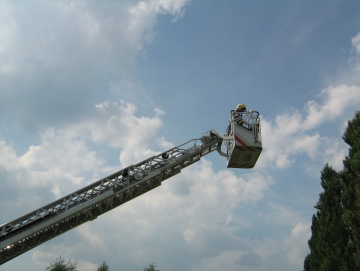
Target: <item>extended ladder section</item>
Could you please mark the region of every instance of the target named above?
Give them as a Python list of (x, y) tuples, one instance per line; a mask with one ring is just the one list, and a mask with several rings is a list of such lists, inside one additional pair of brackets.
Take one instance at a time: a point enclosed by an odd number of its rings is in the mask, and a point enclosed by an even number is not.
[(99, 216), (161, 185), (163, 181), (181, 172), (182, 169), (200, 160), (201, 157), (210, 153), (215, 150), (220, 151), (220, 147), (223, 139), (216, 131), (211, 130), (198, 139), (191, 140), (179, 146), (143, 161), (143, 162), (130, 166), (79, 190), (17, 219), (0, 226), (0, 265), (45, 242), (88, 221), (96, 219)]

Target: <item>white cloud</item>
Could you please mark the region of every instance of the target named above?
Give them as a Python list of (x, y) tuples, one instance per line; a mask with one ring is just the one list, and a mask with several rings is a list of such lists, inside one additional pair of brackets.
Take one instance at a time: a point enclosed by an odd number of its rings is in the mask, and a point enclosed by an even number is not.
[(107, 101), (97, 105), (90, 116), (89, 115), (79, 123), (72, 124), (67, 126), (61, 131), (69, 137), (77, 137), (87, 139), (97, 143), (105, 144), (113, 148), (122, 148), (120, 155), (120, 161), (123, 166), (127, 166), (133, 163), (137, 163), (156, 154), (156, 152), (150, 149), (151, 146), (160, 147), (161, 151), (173, 147), (172, 143), (168, 142), (162, 137), (155, 136), (163, 124), (160, 118), (165, 113), (159, 109), (155, 108), (155, 117), (136, 117), (137, 107), (133, 104), (124, 102), (124, 100), (119, 103), (115, 102)]
[[(147, 35), (151, 35), (158, 14), (170, 14), (181, 17), (184, 12), (184, 6), (190, 1), (186, 0), (156, 0), (154, 1), (121, 1), (115, 4), (80, 1), (41, 3), (18, 3), (14, 5), (10, 2), (3, 2), (1, 15), (2, 21), (1, 33), (4, 38), (1, 48), (2, 57), (1, 66), (1, 71), (29, 71), (25, 74), (37, 75), (43, 69), (52, 69), (56, 67), (73, 69), (76, 63), (83, 63), (84, 70), (92, 69), (96, 66), (109, 67), (120, 70), (125, 75), (130, 68), (134, 67), (136, 54), (148, 42)], [(84, 65), (90, 63), (90, 68)], [(24, 8), (19, 8), (19, 4)]]
[(323, 164), (327, 163), (333, 167), (337, 170), (341, 170), (343, 165), (343, 161), (345, 157), (347, 154), (347, 148), (345, 148), (342, 143), (342, 145), (341, 146), (339, 142), (340, 141), (327, 139), (323, 139), (326, 141), (325, 145), (328, 146), (324, 151), (322, 154), (322, 158)]
[(322, 104), (319, 104), (313, 100), (308, 102), (306, 108), (307, 115), (306, 118), (302, 124), (301, 130), (306, 131), (314, 128), (324, 123), (324, 122), (331, 121), (342, 114), (350, 108), (356, 107), (360, 102), (360, 86), (354, 86), (356, 85), (349, 86), (345, 84), (337, 86), (331, 86), (326, 89), (322, 90), (319, 96), (323, 101)]
[[(132, 35), (134, 42), (140, 39), (147, 42), (151, 42), (153, 38), (154, 34), (152, 31), (153, 26), (156, 21), (156, 17), (158, 13), (165, 14), (170, 13), (175, 16), (175, 20), (183, 16), (184, 12), (185, 12), (184, 7), (190, 0), (151, 0), (149, 1), (140, 1), (134, 6), (129, 9), (129, 12), (131, 15), (127, 29)], [(142, 50), (144, 43), (138, 41), (136, 42), (138, 45), (137, 50)]]
[(1, 152), (0, 159), (0, 165), (2, 165), (4, 167), (11, 169), (17, 169), (18, 163), (16, 154), (12, 146), (7, 144), (7, 143), (4, 138), (0, 135), (0, 148)]
[[(78, 270), (96, 270), (102, 261), (100, 258), (98, 262), (94, 263), (91, 258), (84, 260), (87, 257), (82, 257), (83, 259), (77, 259), (77, 255), (80, 251), (84, 251), (86, 253), (91, 254), (90, 247), (95, 250), (100, 249), (105, 249), (100, 245), (99, 247), (98, 245), (88, 246), (80, 241), (74, 243), (74, 239), (70, 240), (70, 239), (75, 237), (74, 235), (72, 236), (66, 236), (68, 237), (63, 239), (66, 241), (62, 243), (54, 242), (50, 245), (46, 244), (49, 248), (41, 250), (36, 249), (33, 251), (31, 259), (37, 265), (37, 269), (43, 269), (48, 266), (61, 256), (66, 262), (69, 260), (72, 262), (77, 262)], [(87, 232), (86, 227), (83, 227), (83, 230)], [(96, 234), (93, 238), (97, 238)]]
[(283, 254), (283, 244), (275, 239), (270, 239), (266, 238), (262, 240), (257, 239), (253, 240), (249, 238), (241, 240), (243, 245), (243, 249), (236, 249), (228, 251), (224, 251), (220, 254), (210, 258), (205, 258), (191, 270), (242, 270), (246, 271), (275, 270), (289, 270), (288, 267), (281, 264), (281, 260), (276, 258)]
[[(340, 148), (339, 141), (330, 140), (326, 135), (322, 135), (319, 127), (325, 123), (336, 120), (347, 113), (357, 109), (357, 106), (360, 102), (360, 86), (339, 85), (322, 90), (319, 96), (320, 104), (314, 100), (308, 102), (303, 111), (295, 110), (291, 113), (287, 113), (276, 116), (274, 123), (270, 122), (263, 118), (262, 123), (262, 134), (264, 147), (264, 151), (259, 160), (259, 166), (263, 167), (269, 163), (278, 168), (285, 168), (291, 165), (296, 159), (296, 155), (304, 153), (313, 160), (318, 156), (322, 156), (322, 160), (333, 161), (338, 168), (339, 164), (339, 155), (344, 153), (344, 147)], [(334, 127), (334, 132), (339, 133), (339, 127)], [(333, 146), (337, 146), (335, 152)]]
[[(307, 242), (311, 235), (310, 228), (310, 223), (299, 223), (291, 230), (291, 234), (280, 240), (266, 238), (262, 240), (254, 240), (247, 238), (246, 240), (242, 240), (244, 246), (243, 249), (236, 249), (222, 252), (222, 253), (213, 257), (204, 259), (193, 270), (238, 270), (238, 269), (246, 271), (255, 270), (291, 270), (287, 264), (286, 259), (293, 267), (297, 268), (303, 266), (303, 262), (308, 250)], [(281, 266), (281, 263), (284, 252), (285, 260)]]
[(18, 123), (21, 127), (33, 132), (42, 128), (75, 120), (81, 116), (86, 116), (88, 112), (88, 104), (98, 100), (98, 96), (103, 97), (114, 95), (118, 97), (131, 96), (134, 100), (151, 100), (144, 92), (139, 99), (136, 93), (138, 87), (136, 66), (138, 55), (154, 34), (153, 29), (159, 14), (170, 14), (177, 18), (184, 13), (184, 6), (190, 1), (180, 0), (157, 0), (155, 1), (118, 1), (114, 2), (80, 1), (21, 2), (14, 3), (10, 1), (1, 3), (0, 26), (0, 34), (3, 41), (0, 48), (1, 57), (0, 64), (2, 96), (1, 114), (10, 121)]
[[(104, 160), (98, 158), (95, 151), (90, 151), (83, 140), (69, 138), (61, 134), (55, 132), (54, 129), (48, 129), (42, 136), (40, 145), (36, 145), (30, 146), (27, 152), (21, 156), (17, 156), (13, 148), (6, 143), (3, 139), (1, 140), (0, 151), (3, 157), (0, 161), (0, 166), (10, 175), (4, 180), (2, 180), (2, 185), (6, 184), (15, 187), (20, 187), (23, 189), (30, 189), (47, 188), (49, 192), (51, 189), (56, 197), (70, 191), (76, 187), (81, 187), (86, 183), (84, 176), (92, 178), (98, 176), (90, 173), (94, 171), (101, 174), (110, 170), (104, 164)], [(22, 204), (27, 200), (20, 196)], [(49, 198), (49, 195), (44, 198)]]
[(360, 31), (356, 36), (352, 38), (351, 43), (352, 41), (352, 46), (355, 47), (355, 51), (356, 49), (357, 54), (360, 54)]
[(106, 165), (104, 160), (98, 157), (96, 153), (88, 148), (83, 140), (69, 138), (56, 132), (52, 129), (48, 129), (43, 135), (39, 145), (30, 146), (27, 152), (18, 157), (13, 149), (2, 138), (0, 148), (1, 157), (0, 162), (0, 181), (1, 207), (0, 218), (3, 223), (10, 221), (65, 195), (83, 187), (89, 182), (93, 182), (101, 177), (114, 171), (114, 169)]
[(293, 208), (291, 205), (281, 204), (268, 201), (267, 205), (270, 209), (270, 211), (262, 214), (263, 218), (264, 219), (269, 223), (274, 223), (280, 225), (289, 225), (293, 226), (295, 222), (299, 220), (301, 216), (299, 211)]
[[(339, 76), (339, 82), (349, 82), (331, 85), (320, 92), (318, 96), (318, 101), (314, 100), (308, 101), (302, 110), (294, 110), (290, 113), (286, 113), (277, 115), (274, 122), (269, 121), (263, 117), (262, 124), (262, 133), (264, 149), (257, 166), (264, 167), (270, 164), (278, 168), (286, 168), (296, 161), (296, 155), (304, 153), (313, 161), (320, 157), (321, 161), (328, 163), (338, 169), (342, 167), (342, 161), (346, 152), (347, 147), (342, 142), (340, 138), (344, 127), (340, 124), (336, 124), (339, 120), (343, 123), (348, 120), (343, 116), (352, 116), (352, 112), (357, 111), (360, 103), (359, 68), (358, 61), (356, 61), (356, 65), (352, 67), (345, 73)], [(333, 131), (338, 134), (337, 139), (331, 138), (321, 132), (321, 127), (328, 122), (332, 122)], [(352, 39), (352, 44), (359, 55), (360, 33)]]
[(309, 250), (308, 247), (308, 239), (309, 241), (311, 235), (311, 231), (310, 229), (311, 223), (305, 223), (307, 224), (299, 223), (291, 230), (291, 234), (284, 239), (284, 243), (288, 249), (288, 253), (287, 255), (290, 263), (296, 266), (301, 266), (303, 263), (305, 257)]

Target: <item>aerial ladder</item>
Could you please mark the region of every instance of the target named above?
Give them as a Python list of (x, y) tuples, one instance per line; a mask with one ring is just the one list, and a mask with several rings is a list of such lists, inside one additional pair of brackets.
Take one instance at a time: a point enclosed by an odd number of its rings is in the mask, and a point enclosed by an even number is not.
[[(200, 138), (194, 139), (145, 160), (137, 164), (129, 166), (87, 186), (10, 222), (0, 225), (0, 265), (40, 245), (45, 242), (58, 236), (82, 224), (95, 219), (99, 216), (161, 185), (163, 181), (181, 172), (181, 170), (199, 161), (204, 156), (216, 150), (221, 155), (227, 158), (227, 168), (250, 168), (254, 166), (261, 152), (262, 148), (260, 117), (258, 111), (252, 111), (239, 113), (232, 109), (230, 113), (229, 125), (224, 136), (213, 130), (204, 133)], [(226, 153), (221, 150), (222, 142), (226, 147)]]

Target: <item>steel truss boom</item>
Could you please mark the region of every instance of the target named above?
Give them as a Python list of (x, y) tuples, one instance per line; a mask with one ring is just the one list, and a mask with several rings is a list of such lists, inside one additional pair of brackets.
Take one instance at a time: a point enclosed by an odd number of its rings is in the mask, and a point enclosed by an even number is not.
[(79, 190), (17, 219), (0, 226), (0, 265), (47, 241), (88, 221), (94, 220), (99, 216), (157, 187), (165, 180), (181, 172), (182, 169), (200, 160), (201, 157), (210, 153), (215, 150), (222, 154), (220, 148), (222, 142), (225, 138), (221, 136), (215, 131), (211, 130), (203, 134), (201, 138), (191, 140), (179, 146), (172, 148), (167, 151), (121, 170)]

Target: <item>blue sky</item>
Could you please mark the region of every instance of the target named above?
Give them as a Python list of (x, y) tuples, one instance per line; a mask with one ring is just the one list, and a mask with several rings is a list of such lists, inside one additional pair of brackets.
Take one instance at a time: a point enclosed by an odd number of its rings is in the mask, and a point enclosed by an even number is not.
[(327, 162), (339, 171), (348, 149), (341, 138), (347, 122), (360, 107), (360, 4), (356, 1), (222, 1), (156, 0), (146, 1), (2, 1), (0, 9), (0, 199), (0, 224), (5, 223), (133, 163), (137, 163), (157, 153), (197, 137), (211, 129), (225, 133), (230, 111), (240, 102), (260, 112), (262, 119), (263, 152), (255, 168), (250, 170), (226, 170), (226, 161), (215, 152), (167, 181), (160, 187), (98, 218), (36, 248), (3, 265), (0, 270), (42, 270), (59, 255), (79, 261), (79, 270), (94, 270), (105, 260), (112, 270), (141, 270), (152, 261), (162, 270), (302, 270), (303, 259), (308, 252), (307, 241), (310, 237), (311, 218), (320, 192), (320, 171)]

